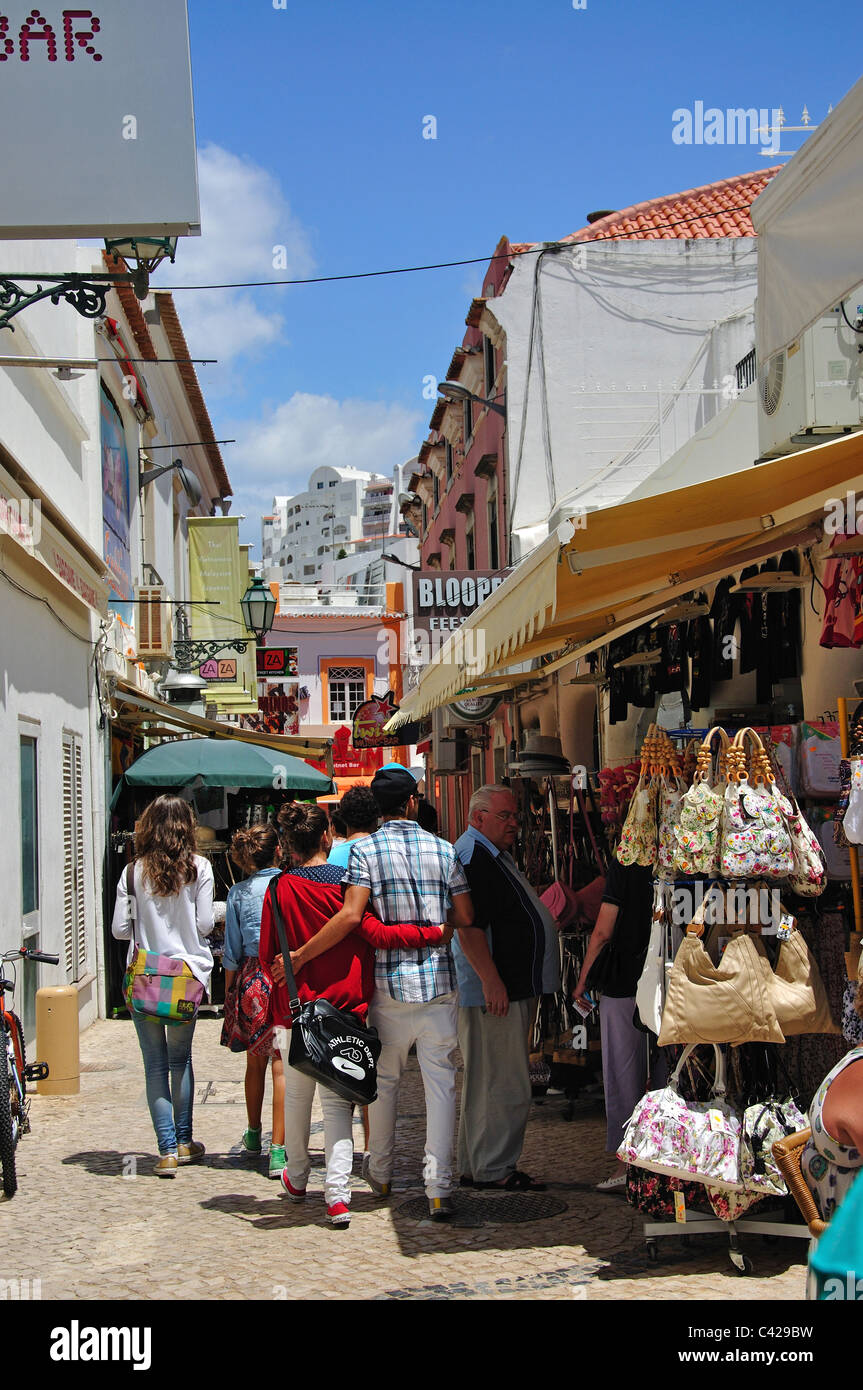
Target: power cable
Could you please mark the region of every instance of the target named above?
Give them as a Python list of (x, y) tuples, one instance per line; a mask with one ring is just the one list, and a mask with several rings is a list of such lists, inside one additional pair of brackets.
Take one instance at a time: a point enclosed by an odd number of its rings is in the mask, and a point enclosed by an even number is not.
[[(413, 273), (478, 264), (491, 264), (498, 260), (508, 260), (532, 254), (541, 255), (546, 253), (621, 239), (633, 240), (631, 232), (622, 232), (582, 242), (570, 240), (540, 243), (520, 251), (511, 251), (497, 255), (472, 257), (444, 262), (424, 264), (361, 272), (325, 276), (245, 282), (218, 283), (199, 285), (170, 285), (170, 293), (188, 290), (203, 291), (330, 283)], [(654, 224), (650, 231), (662, 231), (704, 220), (705, 213), (696, 213), (691, 216), (662, 224)], [(723, 213), (749, 212), (751, 204), (747, 203), (738, 207), (723, 209)]]
[[(0, 574), (11, 586), (24, 595), (43, 604), (57, 621), (77, 640), (94, 649), (94, 645), (90, 639), (83, 637), (70, 626), (55, 610), (46, 598), (27, 589), (9, 576), (1, 567)], [(98, 641), (95, 645), (98, 646)]]

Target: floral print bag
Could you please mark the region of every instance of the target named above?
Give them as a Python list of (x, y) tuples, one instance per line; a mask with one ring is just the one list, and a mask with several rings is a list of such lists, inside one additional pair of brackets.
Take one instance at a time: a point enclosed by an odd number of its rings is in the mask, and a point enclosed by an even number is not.
[[(719, 870), (720, 824), (724, 801), (724, 785), (716, 786), (724, 774), (724, 758), (729, 742), (724, 730), (717, 726), (708, 732), (698, 752), (692, 786), (682, 796), (678, 812), (677, 821), (672, 830), (672, 870), (685, 874), (716, 874)], [(718, 770), (714, 772), (713, 740), (718, 733), (721, 743)]]
[(727, 1192), (743, 1191), (740, 1168), (741, 1117), (725, 1100), (725, 1074), (723, 1053), (714, 1045), (715, 1069), (712, 1099), (705, 1102), (686, 1101), (679, 1094), (680, 1073), (695, 1047), (689, 1044), (684, 1050), (667, 1087), (647, 1093), (638, 1103), (628, 1123), (617, 1156), (624, 1163), (687, 1181), (699, 1182)]
[[(758, 735), (751, 728), (739, 731), (727, 753), (727, 782), (722, 822), (720, 867), (722, 876), (729, 879), (762, 878), (773, 880), (790, 877), (794, 869), (794, 855), (787, 820), (794, 813), (791, 803), (777, 788), (769, 760)], [(748, 737), (752, 742), (751, 769), (747, 771), (745, 744)]]

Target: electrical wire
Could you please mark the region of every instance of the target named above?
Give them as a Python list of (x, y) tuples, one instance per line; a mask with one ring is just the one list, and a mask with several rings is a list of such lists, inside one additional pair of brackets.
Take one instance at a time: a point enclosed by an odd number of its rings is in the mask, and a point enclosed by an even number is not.
[[(93, 642), (88, 638), (84, 638), (69, 625), (55, 610), (46, 598), (27, 589), (16, 581), (0, 567), (0, 574), (11, 586), (24, 595), (43, 604), (57, 621), (77, 640), (95, 650)], [(98, 646), (98, 642), (94, 645)]]
[[(491, 264), (498, 260), (510, 260), (532, 254), (537, 255), (615, 240), (633, 240), (632, 232), (622, 232), (585, 242), (565, 241), (540, 243), (520, 251), (512, 251), (498, 255), (473, 257), (437, 263), (432, 263), (345, 274), (289, 279), (195, 285), (170, 285), (171, 294), (187, 290), (206, 291), (221, 289), (238, 289), (330, 283), (407, 274), (477, 264)], [(704, 220), (704, 213), (696, 213), (691, 216), (662, 224), (655, 224), (650, 231), (668, 230)], [(723, 213), (750, 212), (750, 203), (736, 207), (724, 209)]]
[(846, 323), (855, 333), (863, 334), (863, 326), (859, 327), (852, 323), (848, 317), (845, 307), (845, 300), (839, 302), (840, 304), (841, 310)]

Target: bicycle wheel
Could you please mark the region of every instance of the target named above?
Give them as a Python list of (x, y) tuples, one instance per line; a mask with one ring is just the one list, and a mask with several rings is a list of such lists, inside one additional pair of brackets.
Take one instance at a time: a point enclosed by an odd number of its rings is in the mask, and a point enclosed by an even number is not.
[(7, 1198), (13, 1197), (17, 1189), (17, 1181), (15, 1165), (15, 1135), (13, 1131), (12, 1110), (12, 1092), (14, 1083), (9, 1071), (9, 1064), (7, 1052), (7, 1030), (4, 1026), (0, 1030), (0, 1165), (2, 1165), (2, 1187)]

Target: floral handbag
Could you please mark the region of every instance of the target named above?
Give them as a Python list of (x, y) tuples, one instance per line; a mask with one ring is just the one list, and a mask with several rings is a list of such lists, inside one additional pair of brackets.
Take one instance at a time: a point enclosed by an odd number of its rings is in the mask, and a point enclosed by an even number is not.
[(657, 847), (657, 827), (656, 818), (657, 784), (653, 776), (654, 725), (651, 725), (642, 747), (641, 756), (641, 773), (630, 803), (615, 856), (624, 867), (635, 865), (649, 866), (655, 862)]
[[(709, 731), (698, 751), (692, 786), (682, 795), (677, 821), (672, 830), (673, 844), (672, 861), (674, 870), (684, 874), (717, 874), (719, 867), (720, 831), (721, 816), (724, 804), (724, 786), (717, 788), (716, 781), (725, 775), (723, 765), (729, 741), (723, 729), (716, 727)], [(718, 734), (721, 741), (720, 761), (717, 776), (713, 771), (713, 739)]]
[(628, 1123), (617, 1156), (624, 1163), (687, 1181), (700, 1182), (725, 1191), (741, 1191), (740, 1162), (741, 1118), (725, 1100), (725, 1074), (723, 1053), (714, 1045), (716, 1063), (712, 1098), (705, 1102), (685, 1101), (679, 1093), (680, 1074), (695, 1046), (685, 1048), (667, 1087), (647, 1093), (638, 1103)]
[(743, 1113), (740, 1158), (740, 1174), (746, 1189), (762, 1196), (787, 1196), (787, 1187), (772, 1152), (772, 1144), (806, 1128), (809, 1123), (792, 1098), (783, 1100), (773, 1099), (748, 1106)]
[(675, 834), (678, 828), (684, 793), (683, 785), (673, 768), (660, 775), (658, 790), (658, 828), (655, 873), (658, 878), (673, 879), (675, 872), (674, 856), (675, 848)]
[(792, 872), (789, 877), (789, 888), (800, 896), (819, 896), (827, 886), (826, 864), (820, 844), (808, 824), (793, 796), (790, 800), (793, 812), (787, 818), (787, 825), (791, 838), (794, 863)]
[[(723, 877), (730, 879), (763, 878), (773, 880), (790, 877), (795, 867), (791, 837), (785, 819), (793, 814), (791, 803), (777, 788), (767, 755), (757, 734), (752, 729), (742, 729), (736, 736), (727, 753), (727, 782), (722, 820), (720, 867)], [(745, 746), (747, 738), (752, 741), (751, 770), (747, 771)]]

